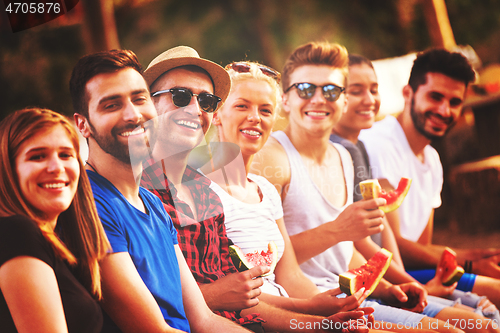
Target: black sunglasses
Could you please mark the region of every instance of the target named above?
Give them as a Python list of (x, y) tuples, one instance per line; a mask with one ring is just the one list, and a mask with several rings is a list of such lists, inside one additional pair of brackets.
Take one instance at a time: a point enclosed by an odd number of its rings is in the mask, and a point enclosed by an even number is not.
[(172, 97), (173, 104), (177, 107), (185, 107), (189, 105), (193, 96), (196, 96), (200, 107), (204, 112), (211, 113), (215, 112), (221, 99), (213, 94), (205, 93), (195, 94), (188, 89), (184, 88), (170, 88), (172, 89), (158, 91), (151, 94), (152, 97), (155, 97), (161, 94), (171, 93)]
[[(246, 73), (250, 72), (251, 66), (251, 64), (246, 62), (235, 62), (228, 64), (225, 68), (226, 70), (231, 69), (239, 73)], [(281, 74), (277, 71), (270, 67), (263, 65), (255, 63), (255, 64), (263, 74), (268, 76), (274, 79), (279, 83), (281, 78)]]
[(345, 88), (333, 84), (329, 84), (322, 86), (318, 86), (311, 83), (295, 83), (285, 90), (284, 93), (286, 93), (295, 86), (297, 89), (298, 96), (303, 99), (311, 99), (314, 95), (317, 87), (321, 88), (322, 93), (325, 99), (331, 102), (334, 102), (339, 99), (341, 93), (345, 92)]

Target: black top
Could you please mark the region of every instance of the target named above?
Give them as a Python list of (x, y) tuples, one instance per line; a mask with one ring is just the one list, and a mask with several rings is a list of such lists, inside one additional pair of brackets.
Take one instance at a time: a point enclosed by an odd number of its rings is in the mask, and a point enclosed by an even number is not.
[[(46, 240), (38, 226), (29, 218), (20, 215), (0, 218), (0, 267), (10, 259), (20, 256), (28, 256), (40, 259), (47, 264), (54, 270), (60, 292), (69, 333), (81, 332), (85, 333), (100, 332), (103, 320), (102, 312), (99, 306), (86, 289), (82, 286), (71, 272), (66, 262), (56, 257), (50, 243)], [(4, 333), (17, 332), (4, 297), (0, 290), (0, 331)]]

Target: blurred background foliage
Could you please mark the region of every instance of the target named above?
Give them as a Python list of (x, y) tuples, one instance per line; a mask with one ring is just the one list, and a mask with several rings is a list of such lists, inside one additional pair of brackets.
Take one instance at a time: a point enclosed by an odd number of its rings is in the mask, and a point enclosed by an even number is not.
[[(188, 0), (181, 1), (165, 0), (104, 0), (113, 2), (115, 23), (120, 48), (134, 50), (144, 67), (158, 54), (171, 47), (179, 45), (193, 46), (202, 56), (224, 65), (232, 61), (245, 59), (257, 60), (280, 70), (287, 55), (297, 46), (312, 40), (337, 42), (346, 46), (350, 52), (363, 54), (373, 60), (404, 55), (410, 52), (422, 50), (432, 46), (431, 40), (424, 13), (424, 0)], [(66, 114), (72, 114), (72, 109), (68, 89), (68, 83), (72, 67), (81, 56), (92, 51), (92, 46), (85, 34), (82, 3), (89, 0), (81, 0), (79, 4), (65, 15), (51, 22), (13, 34), (5, 14), (0, 16), (0, 118), (12, 111), (31, 105), (47, 107)], [(471, 45), (485, 64), (500, 62), (500, 0), (447, 0), (446, 5), (457, 45)]]

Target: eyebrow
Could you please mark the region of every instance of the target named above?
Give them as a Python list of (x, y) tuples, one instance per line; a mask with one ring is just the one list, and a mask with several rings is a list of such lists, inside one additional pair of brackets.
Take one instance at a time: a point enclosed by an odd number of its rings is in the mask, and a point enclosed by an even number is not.
[[(35, 147), (27, 151), (30, 152), (43, 151), (51, 148), (44, 146), (40, 147)], [(75, 147), (71, 146), (58, 146), (57, 149), (68, 150), (76, 150)]]
[[(118, 99), (122, 97), (124, 95), (122, 94), (115, 94), (113, 95), (112, 95), (104, 97), (100, 100), (99, 101), (98, 105), (101, 105), (106, 102), (112, 100)], [(139, 89), (131, 92), (131, 95), (148, 94), (149, 94), (148, 90), (146, 89)]]

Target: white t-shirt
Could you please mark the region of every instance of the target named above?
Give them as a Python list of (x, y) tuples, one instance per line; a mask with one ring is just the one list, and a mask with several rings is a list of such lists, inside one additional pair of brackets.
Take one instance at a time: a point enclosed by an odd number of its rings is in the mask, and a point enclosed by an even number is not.
[(424, 164), (420, 161), (412, 151), (405, 134), (397, 119), (392, 116), (388, 116), (381, 121), (376, 122), (371, 129), (361, 131), (359, 139), (363, 141), (369, 156), (371, 166), (372, 176), (378, 179), (387, 179), (392, 186), (396, 188), (401, 177), (412, 178), (411, 187), (405, 199), (398, 210), (400, 221), (400, 232), (404, 238), (413, 241), (418, 241), (428, 222), (432, 209), (439, 207), (441, 203), (440, 195), (443, 182), (443, 170), (437, 151), (428, 144), (424, 149)]
[[(254, 174), (248, 174), (247, 178), (258, 185), (262, 194), (262, 199), (260, 203), (254, 204), (245, 203), (234, 198), (230, 195), (217, 184), (212, 181), (210, 188), (220, 197), (224, 210), (226, 231), (229, 239), (245, 253), (250, 253), (256, 251), (268, 250), (269, 241), (274, 241), (278, 248), (278, 261), (283, 254), (285, 245), (284, 240), (276, 222), (276, 220), (283, 217), (283, 212), (280, 197), (275, 187), (264, 178)], [(279, 296), (288, 296), (283, 287), (275, 283), (275, 275), (272, 274), (264, 278), (264, 284), (261, 288), (262, 292)]]

